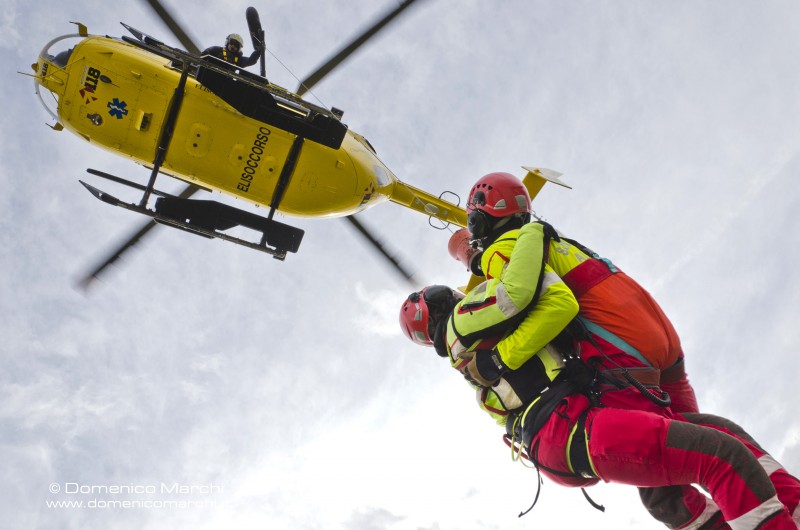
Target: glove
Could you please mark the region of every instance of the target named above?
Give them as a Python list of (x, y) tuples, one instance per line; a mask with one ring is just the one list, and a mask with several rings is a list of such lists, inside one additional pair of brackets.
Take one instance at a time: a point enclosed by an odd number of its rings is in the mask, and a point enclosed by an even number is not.
[(504, 373), (509, 370), (500, 357), (499, 353), (493, 350), (478, 350), (474, 351), (458, 353), (458, 357), (470, 361), (460, 370), (467, 380), (481, 387), (490, 387), (498, 381)]
[(258, 52), (263, 53), (266, 49), (265, 37), (265, 33), (262, 29), (261, 31), (255, 34), (251, 34), (255, 50), (260, 51)]

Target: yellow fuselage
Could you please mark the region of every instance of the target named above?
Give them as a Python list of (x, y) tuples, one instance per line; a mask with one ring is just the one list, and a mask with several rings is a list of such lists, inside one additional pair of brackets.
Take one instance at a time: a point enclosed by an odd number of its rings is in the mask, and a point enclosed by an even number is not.
[[(80, 41), (71, 52), (65, 65), (59, 67), (50, 56), (39, 57), (37, 82), (58, 96), (58, 120), (65, 127), (95, 145), (151, 167), (169, 106), (182, 73), (170, 61), (124, 41), (107, 37), (89, 36)], [(296, 135), (271, 125), (245, 116), (193, 78), (189, 76), (172, 136), (161, 171), (177, 178), (263, 206), (269, 206)], [(340, 147), (336, 149), (305, 140), (278, 210), (293, 216), (322, 217), (350, 215), (387, 199), (463, 227), (467, 220), (463, 209), (399, 181), (379, 159), (362, 136), (348, 130)]]

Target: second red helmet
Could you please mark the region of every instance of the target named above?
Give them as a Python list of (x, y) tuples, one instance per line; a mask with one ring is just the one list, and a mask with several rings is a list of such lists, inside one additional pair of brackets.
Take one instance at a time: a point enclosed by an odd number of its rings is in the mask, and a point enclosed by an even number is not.
[(498, 220), (528, 215), (531, 211), (531, 202), (529, 194), (523, 183), (516, 176), (502, 172), (496, 172), (482, 176), (471, 189), (466, 208), (468, 219), (468, 229), (474, 238), (479, 239), (486, 237), (499, 225)]
[(482, 176), (472, 188), (470, 192), (466, 209), (468, 213), (474, 210), (480, 210), (494, 217), (504, 217), (518, 213), (531, 213), (531, 200), (528, 192), (522, 181), (510, 173), (500, 172), (495, 172)]

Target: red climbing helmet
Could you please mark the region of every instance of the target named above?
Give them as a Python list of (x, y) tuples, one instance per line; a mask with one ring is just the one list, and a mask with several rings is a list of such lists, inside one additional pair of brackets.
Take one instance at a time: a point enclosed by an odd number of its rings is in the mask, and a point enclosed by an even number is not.
[(429, 346), (433, 345), (433, 333), (441, 318), (446, 317), (462, 297), (459, 293), (444, 285), (431, 285), (409, 295), (401, 307), (399, 320), (402, 330), (409, 339), (418, 344)]
[(492, 228), (496, 219), (527, 215), (531, 212), (531, 202), (529, 194), (525, 186), (518, 178), (511, 174), (502, 172), (495, 172), (482, 176), (471, 189), (466, 208), (468, 219), (468, 229), (474, 238), (481, 238), (486, 236)]

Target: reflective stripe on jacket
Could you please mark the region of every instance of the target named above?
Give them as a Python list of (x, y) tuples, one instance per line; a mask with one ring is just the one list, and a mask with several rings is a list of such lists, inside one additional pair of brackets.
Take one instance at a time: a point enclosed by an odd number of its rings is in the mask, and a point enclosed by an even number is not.
[[(578, 313), (578, 302), (568, 287), (554, 270), (544, 263), (544, 245), (519, 245), (514, 248), (515, 237), (507, 254), (508, 259), (499, 274), (476, 287), (459, 303), (451, 318), (452, 333), (459, 341), (469, 345), (477, 339), (503, 335), (503, 339), (497, 343), (496, 348), (504, 364), (513, 370), (517, 369), (557, 336)], [(527, 232), (537, 233), (536, 237), (543, 241), (543, 226), (536, 222), (525, 226)], [(509, 328), (515, 328), (509, 334)]]
[[(521, 313), (525, 317), (516, 328), (502, 335), (499, 331), (495, 337), (478, 338), (482, 331), (478, 326), (482, 324), (488, 329), (495, 328), (498, 322), (508, 327), (509, 322), (497, 307), (497, 286), (502, 284), (498, 278), (488, 281), (474, 289), (457, 305), (447, 323), (446, 340), (451, 365), (460, 371), (468, 362), (458, 355), (475, 350), (496, 348), (498, 352), (509, 351), (514, 355), (502, 358), (511, 369), (490, 389), (474, 386), (479, 405), (501, 425), (505, 424), (509, 413), (529, 404), (534, 398), (547, 388), (560, 372), (564, 364), (562, 357), (553, 347), (546, 343), (535, 349), (534, 343), (526, 338), (530, 335), (544, 336), (541, 332), (544, 319), (533, 312)], [(545, 282), (538, 298), (538, 304), (547, 309), (548, 321), (556, 334), (577, 314), (577, 303), (568, 288), (560, 281), (555, 288)], [(465, 328), (471, 330), (471, 337), (456, 331)]]

